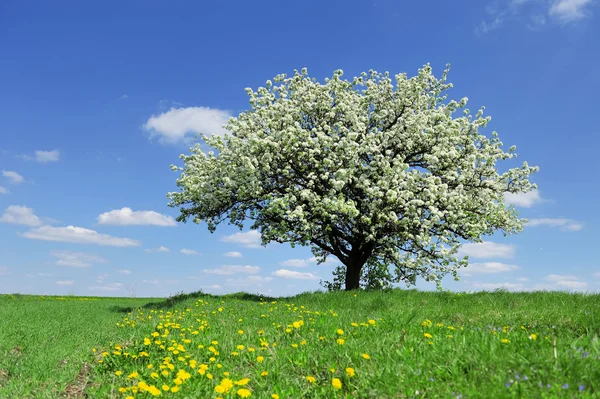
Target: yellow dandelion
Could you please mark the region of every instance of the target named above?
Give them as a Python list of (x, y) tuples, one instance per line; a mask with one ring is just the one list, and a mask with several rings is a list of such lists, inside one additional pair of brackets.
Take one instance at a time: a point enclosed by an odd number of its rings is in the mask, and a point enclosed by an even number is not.
[(331, 382), (333, 388), (338, 390), (342, 388), (342, 383), (340, 379), (338, 378), (333, 378)]
[(345, 341), (344, 339), (340, 338), (336, 340), (337, 344), (340, 345), (344, 345)]
[(309, 383), (315, 383), (316, 381), (315, 377), (311, 376), (307, 376), (306, 379)]
[(258, 363), (262, 363), (264, 361), (264, 357), (262, 356), (258, 356), (256, 360), (257, 360)]
[(237, 395), (243, 398), (247, 398), (251, 396), (251, 391), (245, 388), (242, 388), (237, 391)]
[(341, 329), (337, 329), (336, 331), (338, 335), (343, 335), (344, 333), (345, 332)]
[(502, 341), (501, 342), (506, 344), (507, 343), (511, 342), (510, 341), (509, 339), (504, 338), (500, 340)]
[(369, 354), (364, 353), (362, 354), (361, 355), (361, 356), (363, 359), (370, 360), (370, 358), (371, 358)]
[(432, 337), (432, 335), (428, 333), (424, 333), (424, 337), (428, 339), (431, 339)]
[(353, 368), (349, 367), (345, 369), (346, 373), (349, 377), (353, 377), (355, 374), (355, 370)]

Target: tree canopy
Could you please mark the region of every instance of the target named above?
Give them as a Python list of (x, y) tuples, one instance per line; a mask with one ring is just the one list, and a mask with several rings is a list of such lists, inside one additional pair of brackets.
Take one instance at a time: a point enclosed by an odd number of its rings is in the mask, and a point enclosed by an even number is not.
[(263, 246), (272, 241), (310, 247), (318, 262), (324, 262), (329, 255), (335, 255), (345, 267), (345, 289), (358, 289), (365, 264), (389, 266), (391, 281), (414, 284), (418, 276), (439, 283), (444, 275), (451, 274), (458, 280), (458, 268), (467, 265), (468, 259), (455, 256), (463, 240), (481, 243), (482, 237), (501, 230), (505, 235), (521, 231), (525, 220), (519, 218), (514, 206), (506, 206), (503, 193), (525, 193), (537, 187), (528, 179), (538, 168), (524, 164), (500, 174), (495, 166), (497, 162), (517, 157), (514, 145), (505, 152), (496, 131), (489, 138), (478, 131), (491, 121), (482, 108), (473, 116), (467, 108), (467, 98), (448, 100), (446, 92), (453, 86), (447, 82), (448, 66), (438, 80), (428, 64), (409, 79), (404, 72), (393, 77), (372, 70), (350, 80), (342, 80), (343, 72), (338, 70), (322, 84), (309, 77), (306, 68), (295, 72), (293, 76), (279, 75), (255, 91), (249, 88), (250, 109), (229, 120), (225, 136), (200, 135), (215, 151), (204, 152), (198, 142), (183, 156), (184, 167), (172, 166), (173, 170), (183, 172), (176, 182), (181, 191), (168, 193), (171, 207), (180, 207), (179, 221), (206, 222), (213, 233), (217, 225), (226, 220), (242, 229), (247, 218), (253, 222), (250, 228), (260, 230)]

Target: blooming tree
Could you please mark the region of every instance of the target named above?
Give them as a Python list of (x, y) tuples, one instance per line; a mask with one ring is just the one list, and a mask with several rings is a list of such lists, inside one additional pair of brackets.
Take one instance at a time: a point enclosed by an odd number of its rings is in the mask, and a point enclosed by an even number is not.
[(502, 194), (528, 192), (536, 187), (528, 177), (539, 168), (526, 164), (499, 174), (495, 162), (516, 157), (514, 145), (505, 153), (495, 131), (489, 138), (479, 132), (490, 120), (480, 108), (474, 118), (466, 107), (468, 98), (448, 101), (445, 92), (453, 85), (447, 82), (448, 66), (440, 79), (434, 77), (430, 66), (426, 65), (412, 78), (403, 73), (393, 77), (372, 70), (350, 80), (342, 79), (343, 72), (338, 70), (322, 84), (309, 77), (305, 68), (291, 76), (279, 75), (255, 91), (247, 88), (251, 109), (228, 121), (226, 136), (201, 136), (206, 143), (218, 151), (205, 153), (198, 142), (183, 159), (184, 167), (171, 166), (174, 171), (183, 171), (177, 182), (181, 192), (169, 192), (170, 206), (180, 208), (179, 221), (206, 222), (212, 233), (225, 219), (242, 229), (244, 220), (253, 220), (251, 228), (260, 230), (263, 245), (273, 242), (309, 245), (318, 262), (324, 262), (329, 255), (335, 255), (345, 267), (345, 286), (347, 290), (359, 288), (364, 264), (389, 265), (395, 282), (413, 284), (419, 276), (438, 283), (444, 275), (451, 274), (458, 280), (458, 268), (467, 265), (468, 259), (455, 257), (462, 240), (481, 242), (481, 236), (503, 231), (505, 235), (522, 231), (524, 219), (519, 219), (513, 206), (506, 207)]

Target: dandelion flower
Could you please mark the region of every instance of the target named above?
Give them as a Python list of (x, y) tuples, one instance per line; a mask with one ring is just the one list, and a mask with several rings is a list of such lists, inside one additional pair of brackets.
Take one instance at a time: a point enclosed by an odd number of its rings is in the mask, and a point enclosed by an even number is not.
[(370, 360), (370, 355), (365, 353), (364, 353), (360, 355), (362, 356), (361, 357), (367, 360)]
[(342, 383), (340, 379), (338, 378), (333, 378), (331, 382), (333, 388), (338, 390), (342, 388)]

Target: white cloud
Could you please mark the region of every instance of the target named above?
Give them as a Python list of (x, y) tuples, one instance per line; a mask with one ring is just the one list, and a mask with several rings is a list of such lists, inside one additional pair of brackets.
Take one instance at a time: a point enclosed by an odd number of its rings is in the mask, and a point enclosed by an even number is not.
[(558, 19), (559, 22), (564, 24), (574, 22), (584, 18), (588, 15), (587, 8), (592, 4), (592, 0), (557, 0), (553, 1), (549, 10), (549, 15)]
[(236, 251), (231, 251), (224, 254), (224, 256), (228, 257), (232, 257), (236, 258), (243, 257), (241, 253)]
[(309, 265), (309, 261), (305, 259), (290, 259), (279, 263), (279, 265), (289, 267), (305, 267)]
[(2, 186), (0, 186), (0, 194), (6, 194), (10, 191), (9, 190)]
[(516, 193), (518, 194), (510, 193), (504, 193), (504, 201), (509, 204), (512, 204), (516, 206), (527, 208), (531, 208), (535, 204), (543, 201), (540, 195), (538, 190), (534, 190), (524, 193)]
[(55, 282), (57, 283), (55, 284), (60, 285), (73, 285), (74, 283), (74, 281), (70, 280), (60, 280)]
[(203, 273), (211, 274), (224, 275), (231, 275), (240, 273), (251, 274), (255, 274), (259, 272), (260, 268), (256, 266), (244, 265), (224, 265), (219, 268), (213, 269), (207, 269), (203, 270)]
[(553, 274), (546, 276), (546, 280), (554, 283), (558, 287), (562, 287), (576, 290), (585, 288), (589, 285), (587, 282), (579, 281), (576, 275), (560, 275)]
[(145, 252), (151, 253), (160, 252), (170, 252), (170, 249), (166, 247), (161, 245), (160, 247), (156, 248), (145, 249)]
[(257, 230), (250, 230), (252, 231), (236, 233), (231, 235), (222, 237), (222, 241), (226, 242), (230, 242), (239, 244), (249, 248), (260, 248), (261, 244), (261, 233)]
[(73, 226), (61, 227), (43, 226), (41, 227), (32, 229), (21, 235), (25, 238), (59, 242), (66, 242), (88, 244), (94, 244), (108, 246), (124, 247), (137, 246), (141, 245), (140, 241), (129, 238), (121, 238), (99, 233), (93, 230)]
[(129, 270), (125, 269), (122, 269), (117, 271), (118, 273), (124, 275), (129, 275), (133, 273)]
[(35, 150), (35, 160), (38, 162), (43, 163), (54, 162), (59, 161), (60, 157), (60, 153), (59, 150), (45, 151), (41, 150), (37, 150), (36, 152)]
[(460, 270), (463, 270), (462, 275), (469, 276), (473, 274), (494, 274), (498, 273), (509, 272), (519, 269), (519, 267), (515, 265), (510, 264), (506, 264), (498, 262), (486, 262), (482, 263), (474, 263), (470, 264), (465, 268)]
[(109, 284), (101, 286), (95, 286), (87, 287), (91, 290), (111, 291), (117, 291), (122, 289), (123, 288), (123, 284), (119, 283), (109, 283)]
[(3, 176), (8, 178), (13, 184), (19, 184), (23, 182), (24, 181), (24, 177), (18, 173), (13, 171), (7, 171), (3, 170), (2, 173)]
[(133, 211), (131, 208), (125, 207), (124, 208), (111, 211), (100, 214), (97, 218), (99, 224), (110, 225), (144, 225), (167, 226), (174, 226), (178, 223), (170, 216), (164, 215), (154, 211)]
[(560, 231), (578, 231), (583, 229), (583, 224), (574, 220), (565, 218), (535, 218), (529, 220), (525, 226), (530, 227), (544, 226), (555, 227), (560, 227)]
[(39, 217), (35, 215), (33, 209), (25, 206), (11, 205), (6, 209), (4, 213), (0, 218), (0, 222), (7, 223), (19, 224), (29, 226), (39, 226), (43, 224), (43, 223)]
[(274, 279), (271, 277), (269, 277), (252, 275), (246, 278), (247, 281), (254, 283), (263, 283), (272, 281)]
[(92, 254), (82, 252), (60, 251), (54, 251), (50, 254), (59, 259), (54, 263), (59, 266), (76, 267), (82, 268), (91, 267), (95, 263), (104, 263), (107, 261), (99, 256)]
[(519, 277), (521, 278), (517, 278), (516, 280), (522, 282), (526, 282), (530, 280), (526, 277)]
[(497, 29), (502, 25), (504, 21), (503, 17), (499, 16), (496, 16), (496, 17), (489, 21), (481, 21), (479, 25), (475, 28), (475, 34), (479, 36), (485, 34), (489, 33), (489, 32)]
[(596, 273), (593, 275), (598, 278), (600, 278), (600, 272)]
[(462, 256), (467, 255), (471, 258), (512, 258), (515, 254), (515, 249), (513, 245), (505, 244), (501, 244), (490, 242), (482, 242), (480, 243), (471, 243), (463, 244), (459, 250), (458, 255)]
[(215, 135), (223, 135), (227, 133), (223, 126), (227, 123), (228, 119), (232, 116), (228, 111), (203, 107), (199, 107), (177, 108), (173, 107), (169, 111), (156, 115), (151, 116), (143, 127), (151, 133), (151, 137), (158, 136), (164, 143), (176, 143), (184, 140), (187, 134), (198, 134), (202, 133), (208, 136)]
[(189, 249), (184, 249), (186, 248), (180, 250), (181, 253), (187, 255), (201, 255), (197, 251)]
[(556, 285), (567, 288), (574, 289), (582, 289), (587, 287), (589, 283), (580, 281), (565, 280), (567, 281), (562, 281), (556, 282)]
[(511, 291), (519, 291), (524, 289), (523, 284), (517, 283), (482, 283), (476, 282), (471, 284), (475, 288), (483, 290), (488, 290), (505, 289)]
[(7, 267), (1, 266), (0, 267), (0, 276), (5, 276), (10, 274), (9, 269)]
[(295, 279), (310, 280), (314, 280), (319, 279), (319, 277), (311, 273), (293, 271), (285, 269), (280, 269), (272, 273), (275, 276), (285, 278)]

